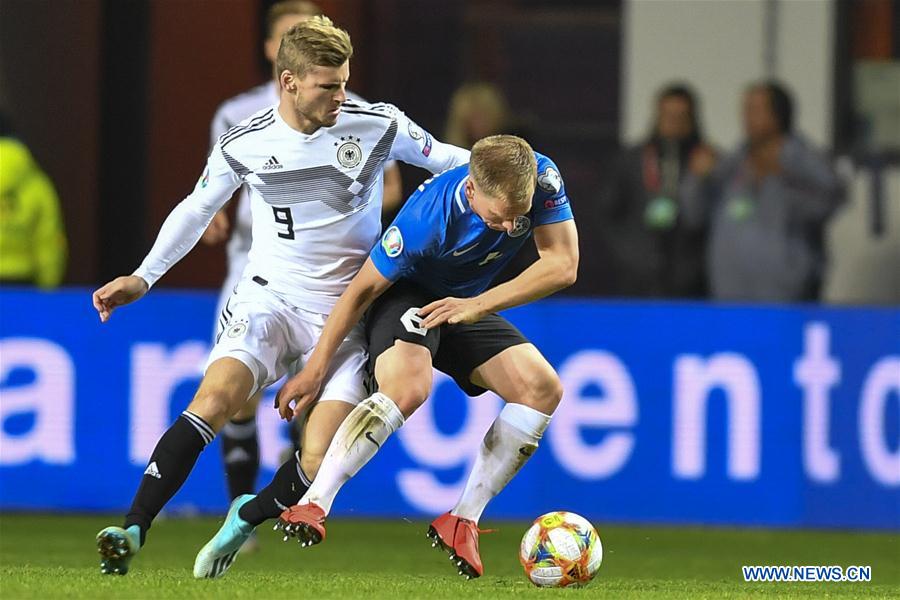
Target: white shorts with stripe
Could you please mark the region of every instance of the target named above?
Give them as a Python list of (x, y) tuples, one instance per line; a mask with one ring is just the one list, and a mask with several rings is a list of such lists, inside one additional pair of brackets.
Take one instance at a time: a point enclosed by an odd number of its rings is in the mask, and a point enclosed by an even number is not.
[(214, 343), (223, 327), (222, 317), (225, 307), (236, 291), (236, 288), (242, 277), (243, 271), (248, 261), (247, 253), (233, 255), (229, 252), (228, 259), (228, 266), (227, 273), (218, 297), (215, 315), (217, 321), (212, 329), (213, 343)]
[[(258, 283), (247, 278), (238, 284), (234, 293), (223, 308), (219, 323), (219, 332), (205, 368), (220, 358), (231, 357), (244, 363), (254, 376), (255, 384), (252, 394), (273, 384), (286, 374), (293, 374), (300, 371), (312, 353), (324, 327), (327, 315), (308, 311), (290, 305)], [(365, 388), (367, 356), (364, 328), (358, 323), (337, 350), (323, 384), (319, 399), (340, 400), (356, 405), (368, 395)]]

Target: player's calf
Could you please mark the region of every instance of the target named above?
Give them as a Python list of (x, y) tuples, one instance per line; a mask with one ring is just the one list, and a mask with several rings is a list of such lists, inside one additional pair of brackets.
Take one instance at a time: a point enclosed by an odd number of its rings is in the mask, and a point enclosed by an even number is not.
[(298, 505), (293, 506), (283, 512), (276, 527), (282, 529), (286, 539), (296, 537), (302, 546), (317, 544), (325, 538), (324, 521), (341, 486), (371, 459), (391, 434), (403, 425), (404, 418), (396, 404), (383, 393), (376, 393), (364, 400), (351, 411), (337, 430), (330, 444), (314, 481)]
[(260, 460), (258, 434), (255, 415), (242, 420), (235, 418), (230, 420), (223, 428), (220, 435), (222, 439), (222, 453), (230, 500), (244, 494), (251, 494), (255, 492)]
[(375, 377), (378, 383), (380, 392), (392, 400), (404, 418), (408, 418), (428, 399), (432, 386), (432, 364), (430, 351), (426, 347), (399, 340), (394, 345), (378, 356), (375, 366)]
[(254, 375), (246, 365), (236, 359), (229, 357), (224, 357), (216, 360), (208, 367), (200, 386), (187, 409), (204, 419), (214, 432), (218, 432), (247, 403), (254, 386)]

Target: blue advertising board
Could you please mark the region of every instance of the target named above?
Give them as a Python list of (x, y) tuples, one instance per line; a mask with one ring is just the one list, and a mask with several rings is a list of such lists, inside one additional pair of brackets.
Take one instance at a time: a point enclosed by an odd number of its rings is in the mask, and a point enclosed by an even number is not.
[[(486, 518), (531, 518), (548, 510), (570, 509), (596, 521), (694, 523), (766, 526), (900, 529), (900, 310), (887, 308), (765, 307), (547, 300), (506, 313), (552, 362), (562, 379), (566, 393), (536, 455), (487, 509)], [(192, 398), (209, 348), (215, 299), (212, 293), (155, 291), (137, 304), (118, 310), (108, 324), (100, 325), (86, 289), (48, 293), (10, 289), (0, 291), (0, 510), (122, 511), (128, 506), (157, 439)], [(418, 517), (444, 512), (455, 503), (481, 440), (503, 403), (491, 394), (467, 398), (449, 378), (436, 373), (433, 396), (338, 495), (333, 514)], [(188, 482), (168, 506), (171, 511), (222, 512), (227, 504), (219, 441), (204, 451)], [(260, 408), (262, 484), (269, 480), (288, 441), (286, 429), (270, 406), (275, 389), (270, 389)]]

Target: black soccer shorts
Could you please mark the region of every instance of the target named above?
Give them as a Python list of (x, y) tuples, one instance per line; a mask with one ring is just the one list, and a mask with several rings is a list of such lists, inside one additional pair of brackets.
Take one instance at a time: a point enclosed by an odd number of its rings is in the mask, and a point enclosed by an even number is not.
[(490, 314), (475, 324), (444, 325), (428, 330), (421, 327), (422, 318), (418, 317), (417, 310), (439, 298), (412, 282), (401, 279), (374, 302), (367, 317), (366, 333), (369, 345), (369, 369), (373, 373), (377, 357), (394, 345), (395, 339), (427, 347), (431, 354), (434, 367), (452, 377), (463, 391), (470, 396), (478, 396), (487, 390), (470, 382), (471, 373), (478, 367), (507, 348), (529, 342), (515, 326), (497, 314)]

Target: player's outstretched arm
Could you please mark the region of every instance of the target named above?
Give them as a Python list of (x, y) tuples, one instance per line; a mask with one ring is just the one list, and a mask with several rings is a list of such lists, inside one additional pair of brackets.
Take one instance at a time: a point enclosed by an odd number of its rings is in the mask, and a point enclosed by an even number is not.
[(472, 298), (445, 298), (434, 302), (422, 308), (418, 314), (424, 318), (422, 325), (427, 328), (433, 328), (444, 324), (475, 323), (488, 314), (524, 304), (545, 297), (573, 284), (576, 280), (579, 257), (577, 231), (574, 221), (571, 219), (534, 228), (534, 238), (540, 258), (517, 277)]
[(231, 197), (234, 192), (243, 182), (228, 163), (218, 142), (208, 158), (206, 168), (192, 191), (187, 197), (174, 207), (161, 226), (159, 233), (150, 251), (133, 275), (140, 276), (150, 287), (195, 246), (217, 213)]
[(285, 383), (276, 396), (275, 406), (282, 418), (289, 420), (298, 415), (308, 406), (315, 401), (331, 360), (340, 345), (374, 300), (393, 284), (380, 273), (369, 258), (341, 296), (328, 318), (315, 349), (303, 370)]
[(139, 277), (131, 275), (119, 277), (101, 287), (92, 294), (93, 305), (98, 312), (102, 323), (108, 321), (114, 309), (118, 307), (138, 300), (146, 293), (149, 287), (146, 281)]
[(398, 160), (428, 170), (435, 175), (447, 170), (468, 163), (470, 155), (469, 150), (439, 141), (396, 108), (392, 107), (398, 125), (396, 137), (390, 151), (389, 158)]
[(142, 297), (155, 282), (196, 244), (216, 213), (227, 201), (241, 183), (240, 179), (227, 164), (217, 145), (209, 158), (206, 169), (195, 187), (194, 191), (175, 207), (164, 222), (153, 246), (138, 269), (130, 276), (119, 277), (94, 292), (92, 296), (93, 305), (100, 315), (101, 322), (106, 322), (115, 308), (132, 302)]
[(204, 244), (212, 246), (217, 245), (227, 240), (229, 235), (230, 225), (229, 219), (223, 207), (214, 215), (207, 228), (201, 236), (201, 240)]

